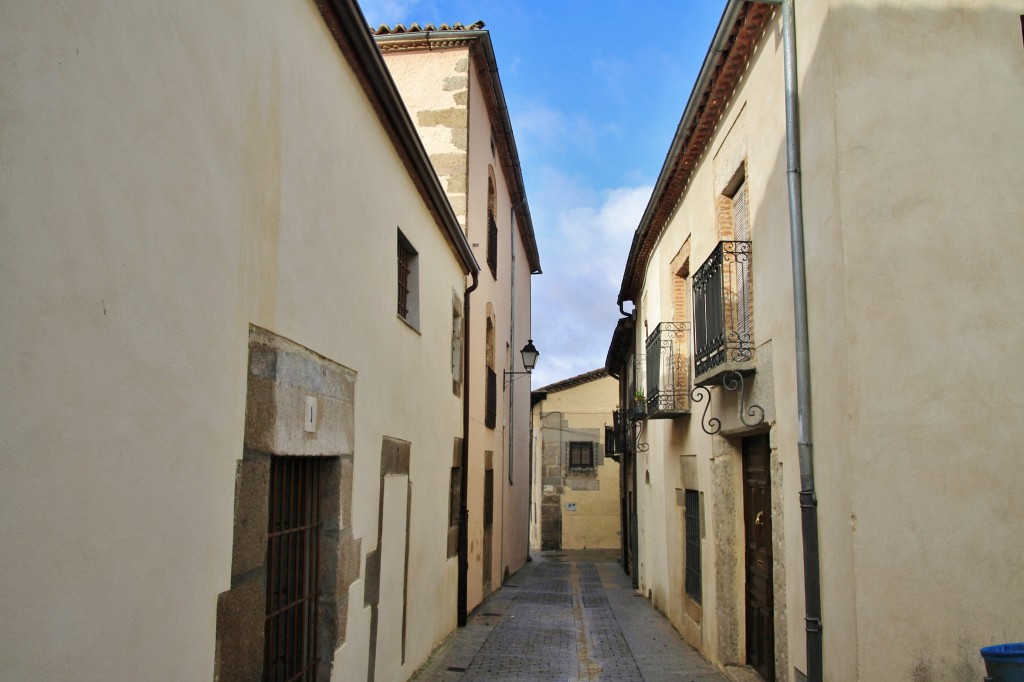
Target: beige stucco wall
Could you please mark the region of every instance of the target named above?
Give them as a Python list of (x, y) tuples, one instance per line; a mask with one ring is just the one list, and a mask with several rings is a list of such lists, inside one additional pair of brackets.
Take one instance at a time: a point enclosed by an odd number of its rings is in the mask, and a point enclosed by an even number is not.
[[(209, 679), (213, 673), (216, 596), (229, 588), (236, 461), (242, 457), (248, 326), (252, 322), (316, 351), (357, 372), (352, 527), (364, 555), (376, 545), (381, 441), (384, 434), (412, 442), (412, 497), (407, 659), (400, 667), (401, 617), (393, 595), (401, 595), (403, 561), (384, 561), (376, 679), (405, 679), (455, 625), (456, 564), (446, 558), (447, 495), (453, 438), (461, 433), (460, 399), (452, 394), (449, 355), (452, 295), (464, 289), (464, 276), (312, 2), (229, 6), (186, 1), (140, 8), (127, 2), (88, 7), (4, 3), (0, 9), (0, 41), (7, 66), (0, 75), (5, 104), (0, 196), (4, 248), (0, 257), (4, 286), (0, 364), (6, 378), (0, 427), (6, 436), (0, 497), (4, 522), (0, 563), (2, 677), (12, 679), (136, 680), (152, 678)], [(395, 316), (395, 228), (399, 226), (419, 252), (420, 330), (413, 330)], [(347, 638), (335, 661), (335, 678), (365, 675), (370, 621), (361, 578), (350, 589)], [(402, 547), (406, 533), (402, 481), (387, 481), (384, 557)]]
[[(545, 415), (559, 414), (565, 429), (572, 433), (576, 430), (594, 430), (598, 437), (596, 459), (600, 464), (596, 468), (596, 479), (569, 477), (563, 465), (560, 501), (561, 527), (561, 549), (616, 548), (620, 546), (620, 510), (619, 463), (604, 456), (604, 427), (612, 425), (612, 412), (616, 407), (618, 396), (618, 382), (608, 375), (580, 385), (548, 392), (545, 398), (533, 405), (533, 429), (536, 434), (541, 435)], [(541, 499), (547, 492), (542, 464), (543, 452), (538, 438), (534, 453), (535, 468), (532, 497), (536, 512), (531, 521), (531, 541), (534, 547), (541, 547)]]
[[(1024, 207), (1005, 198), (1019, 194), (1024, 97), (1024, 51), (1021, 44), (1020, 3), (1003, 2), (919, 3), (909, 8), (870, 3), (836, 3), (834, 62), (858, 67), (838, 71), (836, 99), (843, 256), (845, 261), (851, 437), (849, 453), (857, 473), (846, 520), (855, 558), (858, 666), (864, 679), (919, 671), (920, 679), (944, 679), (970, 670), (980, 679), (979, 645), (1019, 640), (1024, 627), (1020, 540), (1024, 515), (1024, 477), (1018, 475), (1022, 366), (1010, 340), (1021, 338), (1024, 324), (1014, 312), (1024, 308), (1024, 274), (1015, 259), (1024, 249)], [(855, 48), (855, 34), (896, 42), (910, 23), (917, 37), (895, 62)], [(874, 101), (877, 106), (856, 112), (855, 101)]]
[[(522, 371), (519, 351), (531, 335), (530, 270), (517, 224), (512, 223), (509, 179), (505, 177), (503, 160), (491, 149), (491, 130), (499, 130), (496, 122), (492, 125), (484, 94), (490, 84), (481, 79), (476, 60), (468, 47), (437, 47), (429, 51), (385, 51), (386, 61), (457, 213), (461, 217), (476, 258), (482, 266), (477, 289), (471, 294), (469, 376), (471, 397), (469, 444), (470, 457), (468, 497), (469, 521), (469, 569), (467, 606), (471, 610), (500, 585), (506, 572), (513, 573), (525, 563), (528, 545), (529, 417), (529, 378), (519, 377), (511, 387), (502, 388), (503, 370)], [(485, 426), (486, 358), (486, 321), (489, 310), (493, 316), (495, 340), (495, 367), (499, 383), (496, 426), (493, 430)], [(489, 173), (494, 176), (496, 195), (495, 219), (498, 229), (498, 256), (497, 279), (487, 269), (487, 198)], [(483, 507), (487, 451), (494, 471), (494, 514), (489, 553), (490, 569), (485, 571)], [(510, 474), (508, 450), (511, 439), (516, 455)], [(515, 252), (514, 295), (512, 271), (513, 248)]]
[[(1022, 591), (1017, 589), (1022, 477), (1005, 475), (1016, 466), (1018, 386), (1023, 372), (1006, 343), (1023, 331), (1011, 311), (1021, 308), (1022, 275), (1011, 254), (1020, 252), (1024, 214), (1014, 196), (1020, 145), (1023, 97), (1019, 10), (1010, 3), (912, 3), (903, 6), (853, 1), (798, 4), (804, 191), (813, 380), (815, 467), (819, 504), (826, 680), (977, 679), (983, 675), (978, 647), (1019, 638)], [(714, 201), (729, 165), (745, 159), (749, 184), (758, 372), (750, 390), (766, 408), (771, 429), (775, 546), (777, 671), (786, 680), (805, 665), (792, 318), (780, 36), (777, 20), (770, 25), (651, 261), (638, 310), (638, 342), (671, 312), (669, 263), (689, 236), (692, 273), (713, 247)], [(721, 588), (742, 586), (742, 552), (721, 550), (743, 533), (737, 462), (738, 433), (713, 441), (701, 432), (695, 415), (646, 425), (650, 451), (639, 455), (641, 584), (687, 638), (718, 663), (743, 662), (742, 593)], [(682, 520), (671, 494), (690, 471), (706, 496), (707, 536), (702, 543), (704, 581), (703, 623), (695, 624), (682, 595)], [(724, 419), (730, 407), (712, 407), (712, 414)], [(738, 639), (728, 623), (738, 617)]]
[[(515, 381), (505, 386), (503, 371), (524, 371), (520, 351), (532, 334), (531, 273), (518, 221), (512, 215), (511, 180), (505, 173), (506, 161), (501, 157), (497, 139), (492, 153), (491, 134), (500, 135), (500, 125), (491, 119), (484, 99), (484, 89), (490, 87), (480, 76), (480, 64), (473, 62), (470, 91), (470, 223), (467, 235), (481, 268), (479, 288), (473, 293), (478, 311), (483, 309), (483, 300), (490, 304), (495, 314), (495, 360), (499, 383), (497, 425), (493, 432), (484, 434), (501, 458), (501, 465), (495, 464), (495, 525), (491, 590), (500, 586), (506, 574), (513, 574), (526, 563), (528, 548), (529, 486), (530, 376), (515, 375)], [(487, 173), (493, 173), (496, 191), (495, 221), (498, 229), (497, 241), (498, 247), (497, 278), (493, 278), (486, 265), (487, 233)], [(471, 371), (479, 371), (480, 396), (484, 394), (483, 356)], [(473, 335), (480, 340), (484, 340), (484, 321), (481, 316)], [(510, 466), (510, 442), (514, 448)], [(484, 418), (480, 401), (480, 422)]]

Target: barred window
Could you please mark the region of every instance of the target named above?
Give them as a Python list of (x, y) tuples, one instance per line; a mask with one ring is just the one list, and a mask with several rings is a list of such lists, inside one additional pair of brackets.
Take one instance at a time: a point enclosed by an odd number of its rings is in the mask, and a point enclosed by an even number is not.
[(594, 443), (589, 441), (573, 441), (569, 443), (569, 468), (592, 468), (595, 466), (594, 455)]
[(701, 553), (700, 538), (701, 533), (700, 510), (700, 491), (685, 489), (685, 525), (686, 529), (685, 546), (685, 593), (697, 603), (701, 603), (702, 595)]
[(418, 254), (403, 234), (398, 230), (397, 249), (397, 311), (399, 316), (414, 327), (418, 327), (419, 321), (418, 288)]
[(485, 472), (484, 503), (483, 514), (484, 527), (487, 528), (493, 526), (494, 510), (494, 469), (488, 469)]
[(463, 368), (463, 340), (464, 330), (462, 303), (457, 297), (453, 297), (452, 312), (451, 357), (452, 381), (453, 393), (457, 396), (461, 395)]

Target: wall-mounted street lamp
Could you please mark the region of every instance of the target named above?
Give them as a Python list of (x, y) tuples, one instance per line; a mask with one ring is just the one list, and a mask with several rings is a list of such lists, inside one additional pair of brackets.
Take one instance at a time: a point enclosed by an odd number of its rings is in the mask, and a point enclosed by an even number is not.
[(529, 375), (535, 367), (539, 356), (539, 352), (534, 345), (532, 339), (529, 339), (527, 344), (522, 348), (521, 353), (523, 364), (525, 371), (504, 371), (504, 387), (507, 388), (509, 384), (516, 380), (515, 376)]

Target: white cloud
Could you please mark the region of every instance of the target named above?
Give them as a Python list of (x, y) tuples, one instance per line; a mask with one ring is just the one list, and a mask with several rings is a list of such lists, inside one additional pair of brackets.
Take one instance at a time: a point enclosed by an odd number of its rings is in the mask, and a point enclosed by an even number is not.
[(536, 158), (545, 159), (559, 152), (572, 151), (580, 151), (591, 155), (597, 148), (599, 137), (591, 120), (583, 114), (570, 115), (563, 111), (553, 108), (546, 103), (536, 100), (532, 100), (517, 108), (513, 113), (515, 136), (520, 155), (524, 159)]
[(545, 273), (533, 279), (533, 336), (542, 355), (534, 374), (533, 386), (538, 387), (603, 366), (612, 332), (620, 315), (616, 301), (623, 270), (633, 234), (650, 197), (651, 186), (625, 187), (598, 192), (579, 186), (570, 179), (550, 171), (532, 187), (544, 188), (531, 195), (531, 207)]

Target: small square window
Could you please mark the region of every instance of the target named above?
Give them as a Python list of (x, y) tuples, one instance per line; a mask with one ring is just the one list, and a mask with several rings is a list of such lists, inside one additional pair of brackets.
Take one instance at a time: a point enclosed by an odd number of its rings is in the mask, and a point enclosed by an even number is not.
[(569, 443), (569, 465), (570, 469), (591, 469), (595, 467), (594, 454), (594, 443), (589, 441), (573, 441)]

